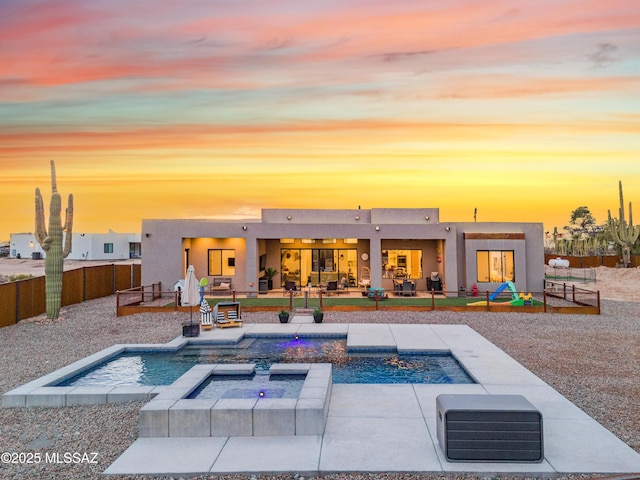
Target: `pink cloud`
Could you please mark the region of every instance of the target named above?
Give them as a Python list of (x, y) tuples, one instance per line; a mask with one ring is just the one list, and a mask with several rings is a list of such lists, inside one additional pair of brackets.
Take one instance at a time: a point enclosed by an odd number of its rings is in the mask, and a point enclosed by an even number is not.
[(547, 5), (532, 1), (518, 4), (517, 10), (502, 0), (481, 2), (404, 3), (394, 2), (373, 4), (348, 2), (339, 8), (318, 7), (315, 11), (285, 9), (286, 2), (274, 1), (244, 10), (237, 4), (190, 6), (188, 2), (112, 3), (99, 10), (90, 3), (62, 1), (41, 2), (38, 7), (14, 5), (0, 25), (0, 43), (5, 46), (0, 63), (4, 78), (16, 79), (35, 86), (49, 86), (127, 78), (167, 79), (172, 88), (232, 85), (237, 81), (250, 87), (262, 83), (256, 78), (265, 76), (265, 70), (287, 69), (292, 79), (305, 74), (305, 67), (320, 71), (331, 68), (338, 76), (343, 69), (347, 78), (354, 74), (349, 63), (380, 69), (379, 61), (415, 62), (432, 53), (454, 50), (463, 52), (457, 61), (463, 61), (466, 50), (494, 46), (507, 47), (542, 38), (637, 28), (640, 23), (640, 14), (633, 1), (617, 0), (606, 2), (595, 0), (568, 3), (554, 2), (551, 15)]

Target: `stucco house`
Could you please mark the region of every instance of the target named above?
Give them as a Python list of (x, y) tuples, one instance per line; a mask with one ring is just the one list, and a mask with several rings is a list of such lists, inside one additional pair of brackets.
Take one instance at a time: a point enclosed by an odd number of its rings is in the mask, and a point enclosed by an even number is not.
[[(121, 260), (141, 257), (141, 246), (140, 233), (118, 233), (110, 230), (106, 233), (72, 233), (72, 247), (67, 259), (72, 260)], [(10, 258), (46, 258), (46, 253), (36, 240), (34, 233), (15, 233), (10, 235)]]
[(370, 210), (278, 209), (263, 209), (260, 219), (234, 220), (151, 219), (142, 220), (142, 246), (144, 250), (142, 280), (144, 285), (161, 281), (164, 289), (170, 289), (178, 279), (183, 278), (188, 265), (194, 265), (197, 278), (231, 278), (233, 289), (244, 292), (258, 291), (259, 281), (267, 267), (275, 269), (274, 285), (278, 287), (292, 281), (300, 286), (325, 284), (330, 281), (342, 281), (351, 286), (358, 286), (364, 276), (369, 275), (371, 286), (392, 289), (395, 278), (410, 278), (420, 290), (425, 290), (434, 273), (450, 296), (466, 290), (477, 284), (481, 291), (494, 289), (507, 280), (513, 281), (521, 291), (542, 291), (544, 275), (543, 223), (512, 223), (440, 222), (438, 208), (375, 208)]

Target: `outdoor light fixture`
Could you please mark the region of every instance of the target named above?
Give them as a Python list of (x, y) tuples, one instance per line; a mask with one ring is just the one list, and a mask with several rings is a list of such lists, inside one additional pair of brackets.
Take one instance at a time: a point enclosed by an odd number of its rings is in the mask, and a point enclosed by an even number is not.
[(429, 220), (429, 216), (425, 216), (425, 220), (428, 221)]
[(356, 215), (355, 218), (356, 222), (357, 221), (360, 219), (359, 215)]
[(379, 225), (378, 227), (377, 225), (375, 228), (376, 231), (379, 231), (380, 229)]
[(244, 226), (243, 224), (242, 229), (246, 231), (247, 230), (247, 226), (245, 224)]
[(258, 395), (260, 396), (258, 397), (264, 397), (265, 395), (264, 391), (260, 391)]
[(146, 233), (145, 236), (146, 237), (148, 238), (152, 235), (150, 233)]
[(287, 220), (291, 220), (293, 218), (290, 216), (291, 215), (287, 216)]
[(446, 227), (445, 228), (446, 231), (450, 231), (451, 229), (452, 228), (448, 226)]

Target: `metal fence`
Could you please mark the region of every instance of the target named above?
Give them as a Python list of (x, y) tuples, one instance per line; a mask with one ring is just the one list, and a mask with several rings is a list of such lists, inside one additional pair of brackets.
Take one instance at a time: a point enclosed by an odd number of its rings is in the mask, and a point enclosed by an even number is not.
[(597, 307), (599, 313), (600, 309), (600, 296), (599, 291), (593, 291), (562, 282), (546, 280), (545, 283), (545, 290), (546, 296), (557, 298), (576, 305), (586, 307)]
[[(111, 264), (112, 265), (89, 266), (63, 272), (62, 306), (70, 305), (93, 299), (111, 295), (117, 291), (136, 287), (141, 284), (141, 266), (134, 264), (121, 265)], [(0, 327), (11, 325), (21, 320), (39, 315), (46, 312), (45, 283), (45, 277), (41, 276), (0, 285)]]
[[(297, 292), (289, 291), (265, 298), (257, 298), (257, 292), (232, 290), (223, 301), (241, 302), (243, 312), (257, 312), (306, 309), (320, 308), (327, 311), (374, 311), (378, 310), (393, 311), (445, 311), (468, 312), (475, 311), (529, 313), (588, 314), (600, 314), (600, 296), (598, 291), (591, 291), (562, 284), (558, 284), (557, 288), (552, 288), (552, 282), (548, 282), (544, 291), (538, 292), (528, 292), (533, 301), (521, 306), (517, 306), (508, 301), (510, 295), (504, 294), (496, 301), (490, 301), (490, 292), (481, 293), (474, 297), (467, 294), (461, 296), (459, 292), (419, 290), (414, 297), (398, 297), (386, 294), (379, 296), (375, 292), (360, 299), (348, 295), (332, 296), (317, 292), (311, 298), (307, 292)], [(142, 313), (154, 313), (184, 311), (189, 311), (189, 307), (180, 306), (177, 292), (162, 291), (160, 284), (156, 284), (117, 292), (116, 303), (117, 317)], [(447, 302), (447, 298), (454, 298), (455, 302)], [(210, 296), (206, 300), (213, 300)]]

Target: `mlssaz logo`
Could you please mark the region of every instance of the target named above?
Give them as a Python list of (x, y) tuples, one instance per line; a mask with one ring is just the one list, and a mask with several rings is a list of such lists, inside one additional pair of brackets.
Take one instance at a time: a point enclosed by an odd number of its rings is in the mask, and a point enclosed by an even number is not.
[(75, 452), (66, 452), (62, 453), (58, 452), (47, 452), (45, 459), (46, 463), (63, 464), (98, 464), (97, 458), (99, 454), (96, 452), (85, 453)]

